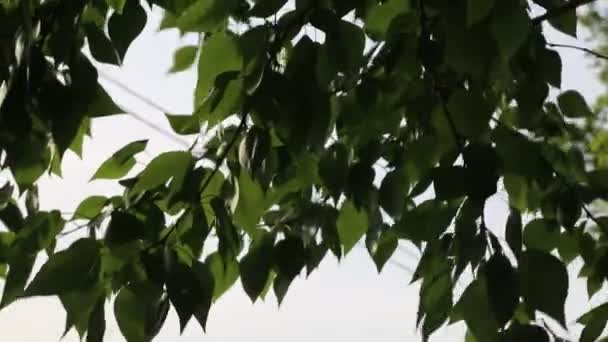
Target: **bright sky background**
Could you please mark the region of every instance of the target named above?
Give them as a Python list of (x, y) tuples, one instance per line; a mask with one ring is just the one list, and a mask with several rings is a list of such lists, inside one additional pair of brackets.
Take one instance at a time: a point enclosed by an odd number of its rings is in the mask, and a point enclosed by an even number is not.
[[(355, 248), (340, 264), (332, 257), (327, 257), (318, 270), (307, 279), (299, 278), (294, 281), (280, 310), (273, 295), (268, 296), (268, 300), (253, 305), (243, 291), (239, 282), (212, 307), (205, 336), (194, 319), (180, 338), (176, 314), (171, 312), (164, 327), (155, 341), (191, 341), (226, 342), (246, 340), (276, 342), (288, 339), (292, 342), (324, 340), (359, 342), (374, 340), (389, 342), (422, 340), (415, 328), (419, 285), (407, 286), (418, 258), (413, 247), (404, 245), (395, 253), (394, 262), (388, 264), (380, 276), (364, 248)], [(163, 151), (183, 149), (180, 145), (151, 129), (131, 116), (125, 115), (94, 120), (92, 127), (94, 140), (85, 142), (83, 161), (68, 151), (63, 165), (64, 179), (46, 177), (40, 183), (41, 209), (58, 209), (70, 213), (84, 197), (95, 194), (111, 195), (119, 193), (121, 189), (109, 181), (88, 181), (100, 163), (125, 144), (138, 139), (149, 139), (148, 152), (140, 154), (140, 162), (145, 163), (153, 156)], [(104, 65), (99, 67), (102, 71), (175, 114), (186, 114), (192, 111), (192, 92), (196, 79), (194, 70), (168, 76), (173, 51), (179, 46), (196, 42), (192, 39), (182, 38), (174, 31), (157, 32), (160, 16), (156, 11), (150, 16), (145, 32), (132, 44), (122, 68)], [(35, 298), (15, 303), (0, 312), (0, 336), (7, 341), (31, 342), (60, 340), (65, 322), (65, 313), (57, 299), (51, 298)], [(563, 89), (576, 88), (591, 101), (604, 90), (589, 69), (590, 61), (579, 52), (568, 50), (560, 50), (564, 62)], [(102, 82), (115, 101), (125, 109), (138, 114), (166, 129), (171, 130), (161, 112), (108, 82)], [(502, 193), (492, 198), (486, 207), (489, 228), (502, 235), (506, 213), (506, 194)], [(572, 293), (567, 304), (567, 320), (572, 321), (581, 313), (589, 309), (583, 283), (577, 282), (571, 288)], [(431, 337), (432, 342), (462, 341), (464, 333), (462, 324), (442, 329)], [(105, 341), (112, 342), (124, 341), (114, 320), (112, 307), (109, 303), (106, 307), (107, 328)], [(550, 36), (552, 42), (585, 45), (585, 41), (576, 41), (553, 32)], [(67, 342), (78, 341), (77, 334), (72, 331), (63, 339)]]

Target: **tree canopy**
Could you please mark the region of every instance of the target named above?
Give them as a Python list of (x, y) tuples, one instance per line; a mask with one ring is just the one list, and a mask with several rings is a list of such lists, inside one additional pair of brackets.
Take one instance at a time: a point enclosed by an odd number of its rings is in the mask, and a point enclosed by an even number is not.
[[(608, 198), (608, 161), (602, 147), (601, 104), (591, 108), (579, 92), (561, 85), (562, 58), (546, 35), (548, 26), (575, 37), (579, 22), (600, 30), (606, 22), (592, 13), (580, 21), (575, 10), (594, 0), (159, 0), (1, 0), (0, 11), (0, 147), (2, 167), (13, 176), (0, 190), (0, 275), (5, 276), (1, 308), (18, 299), (35, 296), (58, 296), (67, 314), (66, 331), (73, 328), (89, 342), (102, 341), (105, 329), (104, 306), (113, 298), (114, 313), (123, 336), (130, 342), (151, 341), (159, 331), (171, 306), (177, 311), (182, 331), (191, 320), (204, 328), (211, 305), (239, 280), (253, 302), (271, 290), (281, 303), (296, 276), (312, 272), (329, 253), (341, 259), (362, 239), (379, 272), (402, 240), (411, 241), (423, 252), (412, 280), (421, 283), (417, 322), (424, 340), (446, 323), (466, 322), (468, 341), (556, 341), (571, 327), (563, 310), (571, 280), (566, 266), (581, 259), (580, 277), (586, 278), (589, 297), (599, 292), (608, 276), (608, 218), (593, 205)], [(175, 50), (173, 73), (196, 66), (198, 74), (192, 115), (165, 115), (176, 135), (197, 136), (191, 148), (158, 154), (140, 173), (132, 172), (136, 155), (146, 149), (147, 141), (133, 141), (116, 152), (99, 167), (92, 179), (114, 179), (125, 189), (121, 196), (83, 198), (72, 217), (38, 209), (37, 180), (46, 173), (61, 175), (61, 161), (67, 150), (80, 154), (92, 120), (122, 112), (98, 82), (98, 73), (92, 61), (120, 65), (133, 41), (143, 29), (152, 6), (165, 10), (161, 28), (199, 35), (199, 43)], [(486, 200), (504, 188), (510, 207), (506, 227), (487, 227), (484, 212)], [(577, 320), (584, 327), (580, 341), (596, 341), (608, 321), (608, 304), (599, 305)], [(88, 232), (65, 249), (56, 251), (56, 242), (70, 232), (63, 229), (68, 221), (79, 221)], [(466, 274), (474, 275), (462, 294), (456, 293), (454, 286)], [(41, 269), (33, 273), (34, 262), (48, 256)], [(562, 329), (544, 324), (546, 316)]]

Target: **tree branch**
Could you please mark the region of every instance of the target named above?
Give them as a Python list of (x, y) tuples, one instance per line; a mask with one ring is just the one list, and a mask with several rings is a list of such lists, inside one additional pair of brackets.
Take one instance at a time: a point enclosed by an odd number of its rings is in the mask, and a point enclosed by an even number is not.
[(578, 7), (589, 4), (597, 0), (571, 0), (564, 5), (547, 10), (545, 13), (536, 17), (532, 18), (532, 25), (539, 25), (544, 21), (553, 18), (557, 17), (568, 12), (572, 10), (576, 10)]
[(583, 47), (566, 44), (560, 44), (547, 42), (546, 45), (550, 47), (565, 48), (577, 50), (584, 52), (600, 59), (608, 60), (608, 56), (602, 54), (590, 49)]

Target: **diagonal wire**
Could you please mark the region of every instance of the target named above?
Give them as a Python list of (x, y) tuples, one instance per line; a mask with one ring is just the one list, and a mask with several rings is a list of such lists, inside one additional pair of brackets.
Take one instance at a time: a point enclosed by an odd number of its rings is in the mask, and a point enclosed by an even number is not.
[[(170, 112), (149, 98), (135, 91), (123, 83), (108, 75), (99, 69), (99, 74), (102, 79), (109, 82), (153, 108), (164, 113), (168, 113)], [(136, 113), (121, 106), (125, 113), (132, 116), (134, 118), (165, 137), (182, 146), (187, 148), (191, 145), (189, 143), (179, 138), (159, 125), (145, 118), (141, 115)]]

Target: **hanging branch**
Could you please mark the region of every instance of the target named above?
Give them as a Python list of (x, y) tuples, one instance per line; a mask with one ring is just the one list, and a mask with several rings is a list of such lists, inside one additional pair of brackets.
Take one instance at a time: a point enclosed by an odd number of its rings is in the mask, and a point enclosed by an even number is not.
[(544, 21), (553, 18), (557, 17), (570, 11), (575, 10), (579, 7), (585, 5), (595, 2), (597, 0), (572, 0), (564, 5), (547, 10), (545, 13), (536, 17), (532, 18), (532, 25), (540, 25)]
[(546, 45), (550, 47), (564, 48), (578, 50), (584, 52), (600, 59), (608, 60), (608, 56), (595, 51), (584, 47), (576, 46), (567, 44), (563, 44), (553, 43), (547, 42)]

